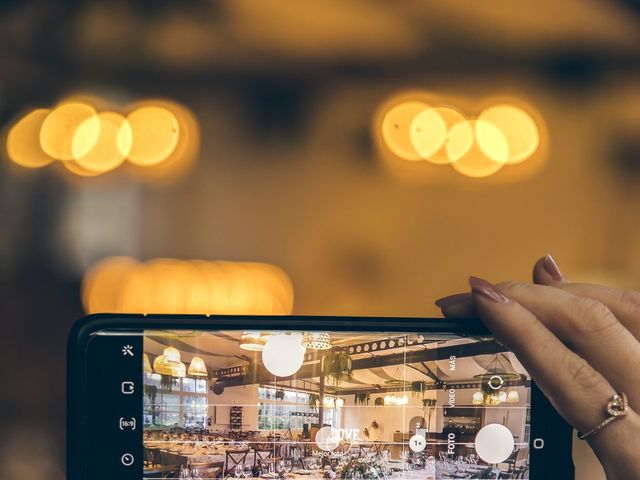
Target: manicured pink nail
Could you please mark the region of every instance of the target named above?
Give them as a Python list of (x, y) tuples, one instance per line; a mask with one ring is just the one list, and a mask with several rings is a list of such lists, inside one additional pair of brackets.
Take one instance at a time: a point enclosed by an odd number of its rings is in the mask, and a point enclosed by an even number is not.
[(471, 301), (471, 294), (467, 293), (459, 293), (461, 294), (456, 294), (441, 298), (435, 301), (436, 306), (442, 309), (448, 308), (454, 305), (462, 304)]
[(492, 301), (496, 303), (503, 303), (508, 302), (508, 298), (502, 294), (503, 293), (494, 286), (494, 285), (483, 279), (473, 276), (469, 276), (469, 284), (471, 287), (473, 293), (479, 294)]
[(551, 278), (556, 281), (565, 281), (564, 276), (559, 268), (557, 263), (551, 254), (547, 254), (543, 262), (543, 266), (544, 270), (548, 273)]

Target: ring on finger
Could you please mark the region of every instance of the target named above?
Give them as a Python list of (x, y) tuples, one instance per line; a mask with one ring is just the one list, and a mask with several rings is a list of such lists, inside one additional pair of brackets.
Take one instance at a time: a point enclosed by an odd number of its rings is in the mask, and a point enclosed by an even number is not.
[(627, 397), (625, 393), (621, 392), (620, 394), (614, 394), (610, 399), (605, 408), (608, 416), (604, 421), (585, 433), (578, 432), (578, 438), (582, 440), (586, 440), (593, 437), (602, 431), (607, 426), (616, 420), (623, 418), (629, 414), (629, 406)]

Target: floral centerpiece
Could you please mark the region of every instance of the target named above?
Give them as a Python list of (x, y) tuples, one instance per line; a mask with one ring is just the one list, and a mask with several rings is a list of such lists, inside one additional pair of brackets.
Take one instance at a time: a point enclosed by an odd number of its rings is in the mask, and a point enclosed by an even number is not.
[(382, 473), (382, 467), (379, 461), (375, 459), (355, 458), (347, 462), (338, 469), (338, 472), (341, 479), (346, 479), (351, 480), (355, 478), (364, 480), (371, 479), (377, 479), (383, 476)]

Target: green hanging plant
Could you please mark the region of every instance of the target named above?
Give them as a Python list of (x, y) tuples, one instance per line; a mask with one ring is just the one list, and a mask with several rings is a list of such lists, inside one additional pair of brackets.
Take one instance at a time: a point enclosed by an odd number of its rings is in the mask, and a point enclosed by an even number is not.
[(144, 384), (144, 394), (149, 400), (150, 404), (155, 404), (156, 396), (157, 398), (158, 387), (155, 385)]
[(361, 404), (362, 405), (368, 405), (370, 400), (370, 394), (366, 392), (362, 392), (364, 393), (355, 393), (355, 399), (354, 401), (355, 405)]
[(426, 428), (429, 429), (431, 424), (431, 418), (436, 406), (436, 398), (425, 398), (421, 400), (425, 410), (426, 424)]
[(336, 387), (344, 380), (350, 380), (352, 371), (352, 360), (346, 349), (336, 350), (338, 351), (333, 350), (327, 355), (322, 357), (321, 368), (323, 375)]
[(411, 384), (411, 391), (413, 396), (415, 397), (419, 396), (423, 396), (426, 391), (426, 386), (425, 382), (419, 381), (413, 381)]
[(174, 386), (177, 386), (179, 381), (178, 378), (174, 377), (170, 375), (163, 375), (165, 374), (161, 375), (161, 379), (160, 386), (161, 384), (161, 389), (169, 391), (172, 391)]
[(422, 400), (422, 403), (425, 408), (434, 407), (435, 407), (436, 403), (436, 399), (427, 398)]
[(312, 410), (313, 411), (317, 411), (317, 410), (319, 406), (320, 399), (319, 395), (314, 393), (310, 393), (308, 397), (308, 405)]

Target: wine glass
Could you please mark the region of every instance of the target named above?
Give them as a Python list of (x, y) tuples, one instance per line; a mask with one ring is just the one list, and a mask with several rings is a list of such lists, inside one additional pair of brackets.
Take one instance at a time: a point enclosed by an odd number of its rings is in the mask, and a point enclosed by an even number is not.
[(312, 458), (312, 459), (308, 461), (307, 466), (313, 473), (314, 477), (317, 477), (317, 474), (318, 464), (315, 458)]
[(237, 464), (234, 470), (234, 473), (235, 477), (239, 479), (240, 478), (243, 476), (244, 466), (241, 464)]
[(284, 462), (284, 469), (285, 473), (289, 473), (292, 471), (293, 467), (293, 463), (291, 459), (286, 459)]

